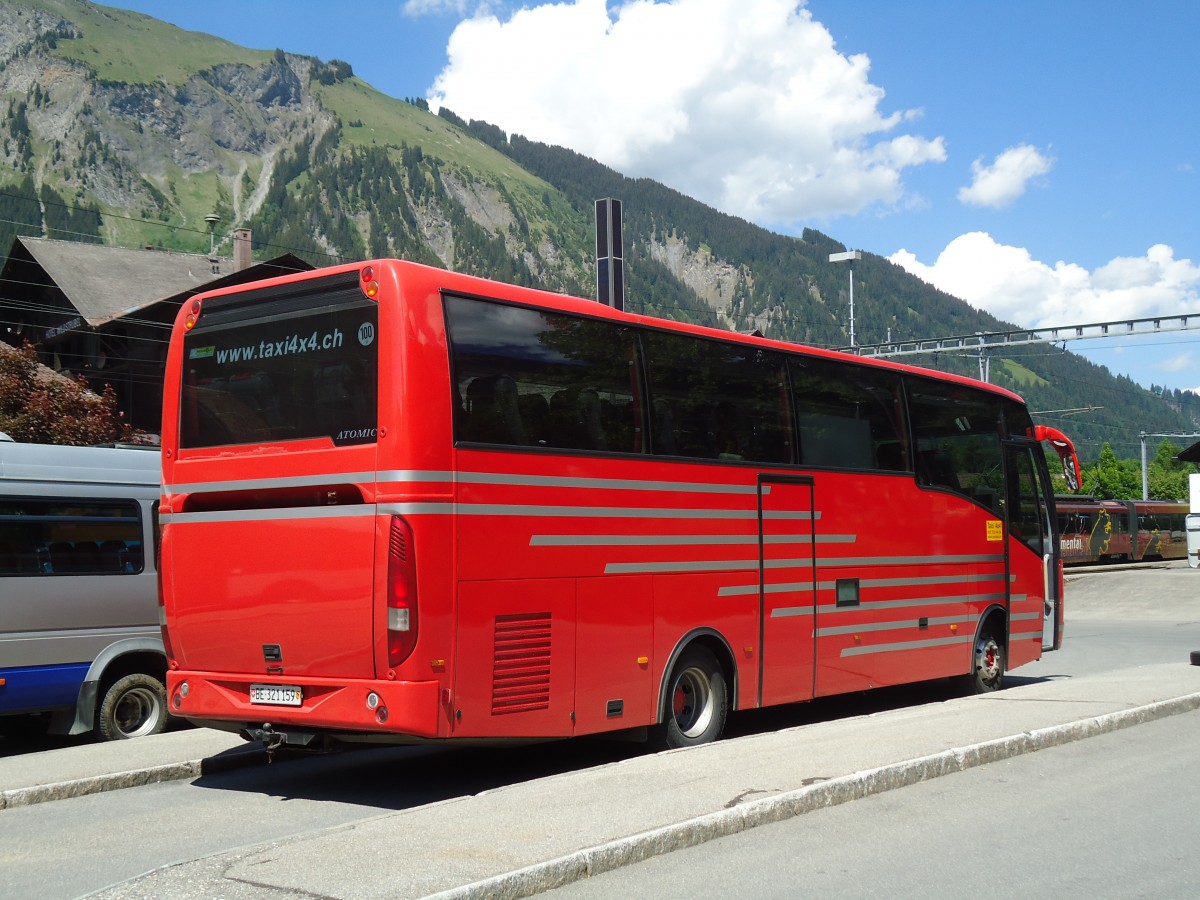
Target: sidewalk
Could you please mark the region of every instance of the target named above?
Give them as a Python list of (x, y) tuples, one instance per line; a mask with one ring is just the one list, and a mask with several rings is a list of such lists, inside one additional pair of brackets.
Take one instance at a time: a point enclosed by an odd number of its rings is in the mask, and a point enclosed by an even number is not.
[(265, 752), (256, 745), (250, 745), (234, 734), (205, 729), (186, 728), (151, 737), (103, 743), (85, 743), (42, 752), (0, 757), (0, 809), (27, 805), (163, 781), (192, 778), (238, 766), (265, 762)]
[[(754, 735), (693, 749), (643, 756), (368, 819), (357, 823), (168, 867), (95, 895), (110, 900), (156, 896), (179, 898), (395, 897), (498, 898), (526, 896), (665, 852), (796, 815), (991, 762), (1175, 714), (1193, 714), (1200, 706), (1200, 668), (1182, 662), (1014, 687), (998, 693)], [(128, 742), (143, 746), (118, 755), (97, 754), (89, 778), (118, 783), (178, 762), (199, 766), (251, 764), (261, 751), (241, 745), (235, 736), (199, 730)], [(72, 795), (62, 785), (16, 786), (20, 766), (0, 759), (0, 783), (7, 795), (34, 788)]]

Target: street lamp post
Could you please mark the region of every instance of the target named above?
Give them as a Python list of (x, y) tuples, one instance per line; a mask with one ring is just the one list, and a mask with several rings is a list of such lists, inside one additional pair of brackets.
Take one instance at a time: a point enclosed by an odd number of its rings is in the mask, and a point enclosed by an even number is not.
[(856, 346), (854, 307), (854, 283), (852, 262), (862, 259), (862, 251), (847, 251), (829, 254), (829, 263), (847, 262), (851, 263), (849, 271), (849, 341), (851, 349)]
[(204, 218), (207, 224), (210, 237), (210, 257), (215, 254), (215, 227), (220, 221), (220, 217), (215, 213), (208, 213)]

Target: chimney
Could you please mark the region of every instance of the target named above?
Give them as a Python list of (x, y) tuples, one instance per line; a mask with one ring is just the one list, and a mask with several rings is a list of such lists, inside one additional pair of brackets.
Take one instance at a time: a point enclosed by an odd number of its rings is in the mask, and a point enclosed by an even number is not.
[(253, 266), (252, 251), (251, 228), (238, 228), (233, 231), (233, 272), (238, 272)]

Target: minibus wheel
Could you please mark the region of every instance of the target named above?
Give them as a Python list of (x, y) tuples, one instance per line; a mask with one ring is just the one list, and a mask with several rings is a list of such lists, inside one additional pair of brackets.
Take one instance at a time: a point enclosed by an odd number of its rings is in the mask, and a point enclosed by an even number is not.
[(121, 678), (111, 685), (105, 693), (99, 707), (96, 726), (97, 735), (105, 740), (118, 740), (157, 734), (164, 730), (168, 719), (166, 691), (162, 682), (152, 676), (140, 673), (134, 673)]

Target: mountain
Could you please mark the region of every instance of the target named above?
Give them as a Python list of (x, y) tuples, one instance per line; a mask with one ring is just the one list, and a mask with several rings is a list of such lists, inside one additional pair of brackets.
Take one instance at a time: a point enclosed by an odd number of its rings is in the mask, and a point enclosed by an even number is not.
[[(226, 252), (233, 227), (250, 226), (259, 257), (292, 252), (318, 265), (366, 257), (397, 256), (502, 280), (584, 295), (594, 292), (593, 202), (605, 196), (623, 200), (627, 309), (824, 346), (848, 345), (846, 269), (827, 262), (830, 253), (845, 249), (836, 239), (808, 229), (800, 238), (782, 236), (726, 215), (653, 181), (629, 178), (572, 151), (509, 135), (489, 123), (463, 120), (447, 109), (434, 116), (423, 101), (391, 99), (354, 76), (351, 64), (288, 53), (250, 50), (138, 14), (75, 0), (0, 0), (0, 100), (7, 113), (0, 131), (0, 246), (6, 251), (16, 233), (203, 252)], [(1200, 421), (1200, 398), (1177, 392), (1163, 398), (1055, 346), (1012, 347), (990, 358), (990, 380), (1024, 394), (1040, 420), (1072, 435), (1086, 458), (1095, 458), (1106, 440), (1123, 456), (1136, 455), (1138, 432), (1191, 432)], [(914, 278), (881, 257), (867, 252), (855, 266), (855, 329), (860, 343), (1017, 329)], [(920, 361), (934, 367), (978, 376), (978, 359), (943, 353)], [(1079, 417), (1051, 411), (1089, 409)]]

